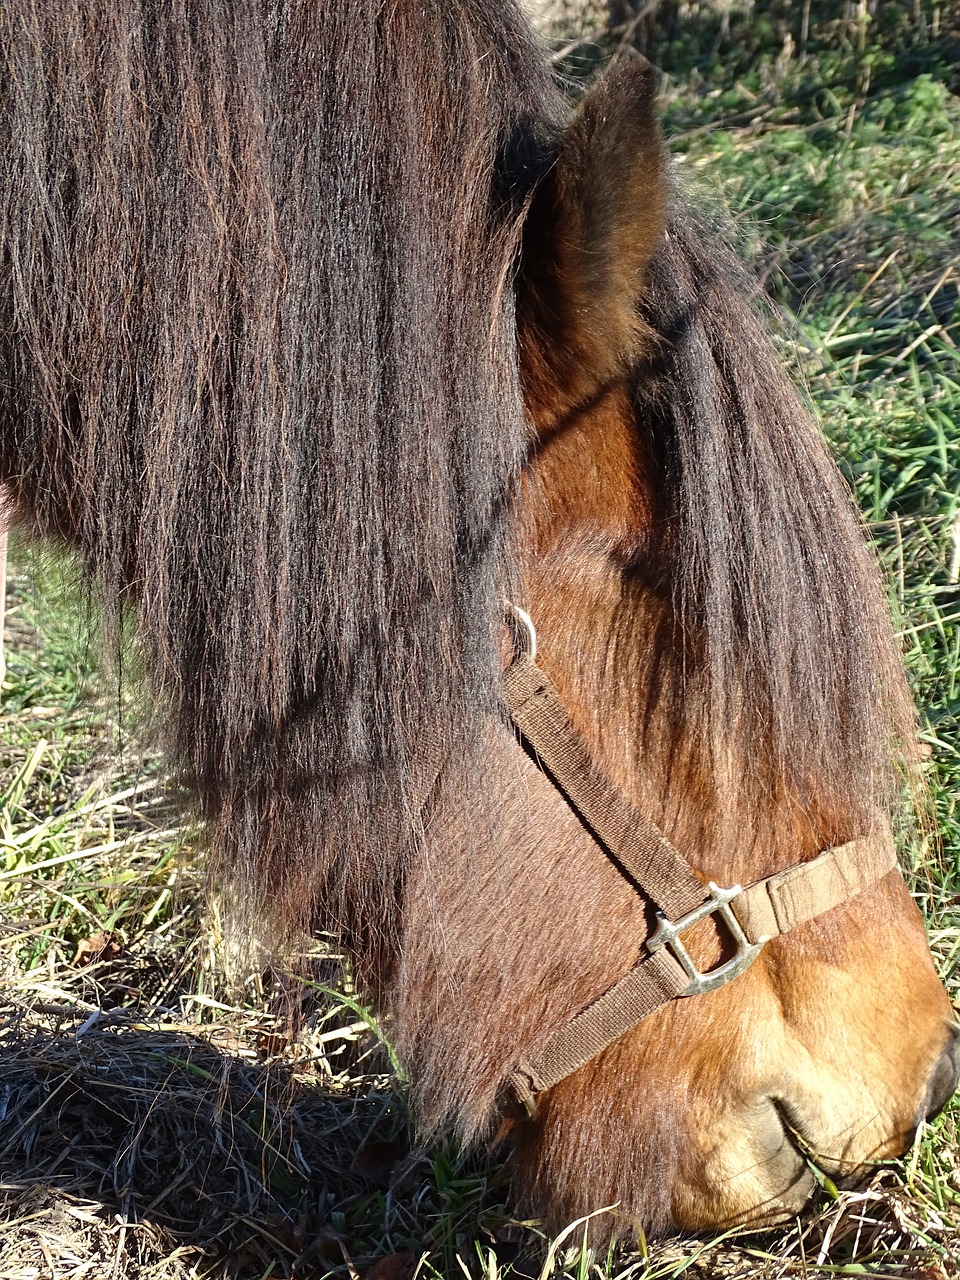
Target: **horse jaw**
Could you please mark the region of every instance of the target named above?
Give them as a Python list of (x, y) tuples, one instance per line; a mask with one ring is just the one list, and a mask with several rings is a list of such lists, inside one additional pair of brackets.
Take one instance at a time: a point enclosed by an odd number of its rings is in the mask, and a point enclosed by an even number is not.
[[(951, 1006), (932, 968), (917, 910), (895, 874), (859, 898), (767, 948), (750, 971), (722, 990), (669, 1006), (641, 1024), (597, 1060), (553, 1090), (539, 1118), (516, 1134), (518, 1161), (537, 1205), (560, 1202), (569, 1216), (603, 1205), (618, 1206), (604, 1234), (639, 1225), (646, 1232), (670, 1229), (704, 1230), (744, 1224), (769, 1227), (798, 1213), (816, 1190), (814, 1167), (838, 1179), (856, 1181), (878, 1161), (901, 1155), (909, 1148), (925, 1111), (928, 1082), (953, 1039)], [(705, 930), (698, 941), (704, 959), (716, 945)]]
[[(545, 1215), (554, 1228), (608, 1205), (618, 1207), (591, 1225), (596, 1239), (638, 1227), (647, 1233), (779, 1221), (799, 1211), (817, 1185), (807, 1160), (836, 1178), (854, 1176), (875, 1160), (902, 1154), (911, 1142), (938, 1059), (950, 1041), (950, 1005), (935, 975), (917, 911), (897, 874), (843, 906), (766, 946), (749, 971), (718, 991), (667, 1005), (539, 1099), (537, 1117), (514, 1123), (509, 1139), (518, 1207)], [(457, 787), (431, 821), (427, 856), (408, 881), (404, 907), (408, 933), (388, 999), (397, 1044), (410, 1071), (421, 1114), (433, 1128), (454, 1127), (465, 1139), (496, 1131), (498, 1085), (518, 1061), (628, 969), (650, 925), (639, 898), (610, 864), (552, 786), (501, 728), (491, 731), (485, 785), (468, 807)], [(719, 933), (708, 920), (687, 937), (700, 966), (713, 966), (722, 954)]]
[(811, 1165), (837, 1179), (856, 1180), (880, 1160), (901, 1156), (909, 1148), (927, 1109), (927, 1086), (953, 1039), (951, 1007), (930, 960), (919, 915), (897, 874), (859, 898), (798, 931), (796, 936), (769, 945), (752, 976), (752, 987), (734, 1034), (723, 1034), (723, 1013), (693, 1013), (709, 1022), (702, 1048), (707, 1057), (689, 1104), (690, 1155), (672, 1193), (671, 1217), (680, 1227), (697, 1228), (735, 1222), (773, 1222), (796, 1213), (816, 1187)]

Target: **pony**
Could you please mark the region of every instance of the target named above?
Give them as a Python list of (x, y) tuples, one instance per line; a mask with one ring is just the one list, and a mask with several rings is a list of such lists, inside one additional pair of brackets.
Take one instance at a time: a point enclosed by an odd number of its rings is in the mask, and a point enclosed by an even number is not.
[[(337, 934), (396, 1045), (424, 1128), (508, 1143), (517, 1202), (557, 1223), (608, 1205), (596, 1235), (776, 1221), (799, 1210), (814, 1189), (811, 1161), (838, 1177), (904, 1150), (957, 1084), (956, 1029), (913, 903), (894, 865), (892, 833), (904, 777), (915, 764), (914, 718), (875, 565), (840, 477), (769, 339), (754, 288), (712, 224), (675, 190), (656, 118), (654, 73), (641, 61), (608, 75), (573, 108), (513, 0), (57, 0), (6, 0), (0, 21), (0, 479), (18, 523), (75, 549), (114, 629), (133, 612), (177, 761), (208, 832), (214, 879), (231, 887), (246, 928), (266, 928), (279, 948), (310, 928)], [(731, 959), (731, 912), (673, 920), (706, 990), (685, 999), (685, 977), (652, 1008), (546, 1073), (543, 1058), (651, 953), (655, 908), (622, 849), (503, 702), (505, 683), (533, 630), (507, 625), (508, 602), (533, 620), (539, 678), (594, 786), (700, 892), (821, 868), (832, 849), (844, 892), (791, 921), (798, 927)], [(844, 871), (852, 844), (870, 874)]]

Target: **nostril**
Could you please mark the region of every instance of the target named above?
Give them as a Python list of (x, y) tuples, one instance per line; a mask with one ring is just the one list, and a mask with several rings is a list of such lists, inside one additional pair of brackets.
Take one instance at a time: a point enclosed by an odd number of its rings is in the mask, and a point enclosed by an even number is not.
[(923, 1109), (924, 1118), (930, 1120), (940, 1113), (955, 1091), (960, 1077), (960, 1047), (958, 1041), (960, 1030), (956, 1025), (951, 1025), (948, 1043), (937, 1062), (930, 1079)]

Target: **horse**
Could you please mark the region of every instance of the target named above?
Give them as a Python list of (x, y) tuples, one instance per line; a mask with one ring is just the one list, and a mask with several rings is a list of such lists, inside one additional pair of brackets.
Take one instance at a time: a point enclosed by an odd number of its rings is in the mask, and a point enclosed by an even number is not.
[(215, 883), (229, 885), (242, 925), (284, 946), (310, 928), (337, 935), (399, 1053), (423, 1128), (507, 1145), (517, 1202), (554, 1225), (605, 1206), (593, 1236), (777, 1222), (801, 1209), (815, 1188), (814, 1165), (839, 1178), (904, 1151), (957, 1085), (956, 1026), (892, 846), (904, 782), (917, 767), (915, 721), (877, 571), (842, 480), (771, 342), (757, 291), (711, 221), (675, 188), (659, 129), (653, 71), (641, 61), (607, 75), (573, 107), (514, 0), (162, 0), (7, 0), (0, 15), (0, 477), (17, 523), (76, 550), (113, 631), (133, 613), (176, 761), (207, 829)]

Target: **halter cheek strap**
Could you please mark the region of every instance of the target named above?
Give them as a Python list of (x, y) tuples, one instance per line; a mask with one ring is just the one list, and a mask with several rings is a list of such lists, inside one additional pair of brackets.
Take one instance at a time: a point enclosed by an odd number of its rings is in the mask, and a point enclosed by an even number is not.
[[(672, 843), (596, 769), (586, 747), (566, 713), (554, 686), (533, 660), (535, 641), (519, 655), (503, 675), (503, 700), (511, 720), (542, 769), (580, 817), (610, 860), (638, 893), (657, 908), (657, 929), (645, 942), (641, 958), (614, 986), (552, 1034), (537, 1054), (520, 1063), (504, 1082), (506, 1094), (533, 1114), (536, 1095), (579, 1069), (653, 1012), (676, 998), (699, 994), (726, 984), (749, 967), (766, 942), (845, 902), (892, 871), (897, 865), (893, 847), (861, 839), (824, 851), (818, 857), (758, 881), (746, 888), (704, 885)], [(708, 973), (700, 973), (683, 945), (682, 933), (711, 914), (723, 920), (736, 946), (734, 957)], [(533, 637), (533, 624), (516, 610)]]

